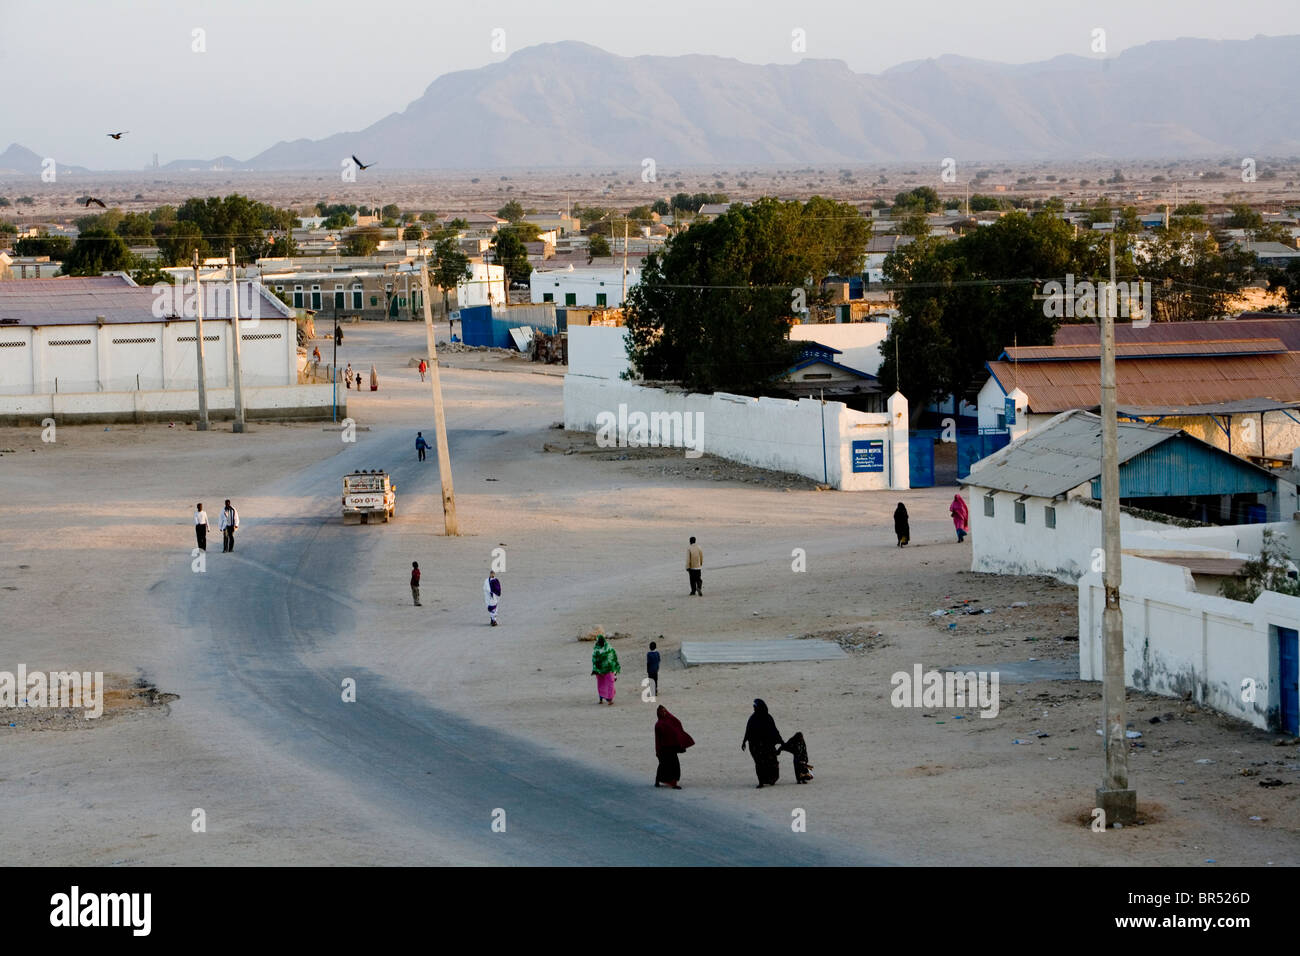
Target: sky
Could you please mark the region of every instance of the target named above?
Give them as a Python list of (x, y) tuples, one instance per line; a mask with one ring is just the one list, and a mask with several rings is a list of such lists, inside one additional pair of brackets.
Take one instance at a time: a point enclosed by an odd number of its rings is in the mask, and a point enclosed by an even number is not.
[[(1300, 33), (1300, 3), (1259, 0), (936, 0), (888, 4), (855, 0), (496, 0), (377, 3), (337, 0), (0, 0), (0, 60), (8, 83), (0, 104), (0, 152), (12, 141), (64, 163), (99, 169), (136, 169), (177, 159), (250, 158), (277, 142), (360, 129), (410, 104), (439, 75), (501, 61), (521, 47), (575, 39), (623, 56), (709, 54), (755, 63), (793, 63), (804, 58), (841, 59), (857, 72), (877, 73), (903, 62), (950, 54), (1010, 63), (1034, 62), (1067, 53), (1093, 57), (1094, 30), (1104, 29), (1108, 56), (1151, 41), (1191, 37), (1226, 40)], [(116, 142), (105, 134), (124, 130), (128, 134)]]

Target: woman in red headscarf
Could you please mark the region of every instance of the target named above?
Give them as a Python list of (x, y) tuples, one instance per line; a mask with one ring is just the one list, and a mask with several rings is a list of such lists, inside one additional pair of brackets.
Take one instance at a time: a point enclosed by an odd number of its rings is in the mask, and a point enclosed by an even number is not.
[(958, 492), (954, 497), (949, 509), (956, 531), (958, 543), (962, 543), (963, 539), (969, 532), (969, 511), (966, 503)]
[(666, 785), (674, 789), (681, 789), (678, 783), (681, 771), (678, 755), (694, 744), (694, 740), (685, 731), (680, 721), (661, 704), (657, 709), (658, 720), (655, 726), (655, 747), (658, 763), (655, 786)]

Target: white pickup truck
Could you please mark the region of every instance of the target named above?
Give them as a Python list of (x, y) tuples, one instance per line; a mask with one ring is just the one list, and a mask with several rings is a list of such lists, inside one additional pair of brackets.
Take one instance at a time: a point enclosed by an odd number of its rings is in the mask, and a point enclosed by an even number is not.
[(395, 517), (395, 487), (386, 471), (359, 471), (344, 476), (342, 503), (344, 523), (369, 523), (372, 517), (386, 522)]

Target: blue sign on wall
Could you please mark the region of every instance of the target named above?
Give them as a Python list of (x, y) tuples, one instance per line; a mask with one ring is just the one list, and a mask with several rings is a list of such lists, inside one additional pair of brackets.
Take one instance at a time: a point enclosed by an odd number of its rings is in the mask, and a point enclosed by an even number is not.
[(1007, 397), (1004, 402), (1005, 412), (1005, 425), (1010, 426), (1016, 424), (1016, 407), (1014, 398)]
[(883, 472), (885, 463), (884, 440), (861, 440), (852, 442), (852, 471), (856, 473), (861, 472)]

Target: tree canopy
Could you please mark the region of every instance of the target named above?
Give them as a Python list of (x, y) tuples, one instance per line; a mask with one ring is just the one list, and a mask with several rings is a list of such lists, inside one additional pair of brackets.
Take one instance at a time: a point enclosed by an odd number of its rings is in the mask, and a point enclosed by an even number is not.
[(134, 258), (123, 240), (113, 232), (102, 229), (92, 229), (81, 233), (73, 247), (63, 261), (62, 273), (71, 276), (93, 276), (110, 271), (124, 271), (134, 266)]
[(664, 250), (648, 256), (640, 281), (629, 291), (626, 322), (629, 333), (629, 356), (634, 371), (648, 379), (676, 381), (695, 391), (724, 390), (752, 395), (770, 389), (771, 383), (792, 365), (800, 347), (788, 341), (788, 330), (801, 303), (816, 299), (821, 280), (832, 274), (861, 272), (871, 226), (852, 205), (815, 197), (805, 203), (764, 198), (746, 207), (735, 207), (712, 222), (700, 223), (670, 239)]
[(528, 261), (527, 251), (520, 231), (512, 227), (504, 227), (499, 229), (492, 242), (493, 260), (495, 264), (504, 266), (510, 282), (522, 282), (527, 281), (532, 271), (532, 267)]

